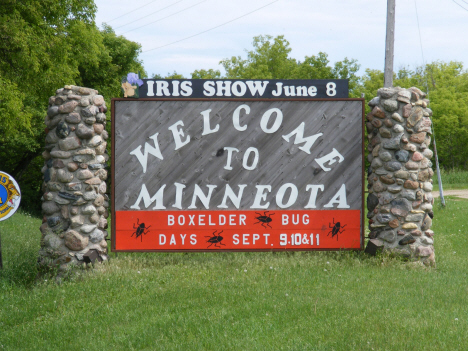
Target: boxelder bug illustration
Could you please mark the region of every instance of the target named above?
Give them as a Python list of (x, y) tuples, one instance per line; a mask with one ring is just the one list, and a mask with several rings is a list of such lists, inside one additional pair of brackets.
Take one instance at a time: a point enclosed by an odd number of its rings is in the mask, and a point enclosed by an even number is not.
[(273, 221), (272, 220), (271, 216), (275, 214), (276, 213), (271, 213), (267, 215), (267, 213), (270, 211), (265, 211), (263, 215), (257, 212), (256, 213), (256, 214), (260, 215), (254, 218), (258, 220), (259, 221), (254, 223), (254, 224), (261, 223), (262, 226), (266, 228), (265, 224), (269, 226), (267, 227), (273, 228), (268, 224)]
[(145, 231), (151, 227), (152, 226), (145, 227), (145, 224), (143, 223), (139, 224), (139, 219), (137, 218), (137, 226), (136, 228), (134, 223), (133, 226), (133, 228), (137, 230), (130, 236), (136, 235), (135, 237), (136, 239), (141, 236), (141, 242), (142, 240), (142, 235), (145, 234), (145, 235), (150, 231)]
[(219, 248), (221, 247), (216, 244), (219, 244), (225, 246), (227, 245), (221, 243), (221, 242), (224, 238), (220, 235), (223, 231), (219, 232), (216, 236), (217, 231), (213, 231), (213, 236), (204, 236), (210, 239), (206, 240), (208, 241), (206, 242), (211, 244), (208, 247), (208, 248), (214, 244), (216, 248), (217, 247)]
[(328, 237), (331, 233), (332, 234), (332, 238), (335, 236), (337, 236), (337, 242), (338, 240), (338, 234), (340, 234), (345, 231), (343, 230), (339, 230), (345, 227), (346, 225), (341, 226), (341, 223), (339, 222), (334, 223), (334, 217), (333, 220), (333, 228), (330, 223), (328, 227), (333, 229), (327, 234)]

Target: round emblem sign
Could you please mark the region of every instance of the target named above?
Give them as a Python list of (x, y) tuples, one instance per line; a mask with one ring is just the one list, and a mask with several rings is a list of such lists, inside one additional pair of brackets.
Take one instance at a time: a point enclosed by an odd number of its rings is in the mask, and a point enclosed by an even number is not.
[(20, 205), (21, 195), (20, 189), (15, 179), (8, 174), (4, 172), (0, 171), (0, 221), (4, 220), (8, 218), (15, 213), (19, 206)]

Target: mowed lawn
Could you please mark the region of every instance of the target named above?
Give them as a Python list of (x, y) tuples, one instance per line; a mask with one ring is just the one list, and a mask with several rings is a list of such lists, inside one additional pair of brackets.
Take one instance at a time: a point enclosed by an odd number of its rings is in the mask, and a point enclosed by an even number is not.
[(35, 263), (39, 246), (41, 220), (19, 212), (10, 219), (0, 223), (0, 230), (5, 268), (0, 276), (0, 350), (400, 350), (468, 350), (468, 201), (448, 197), (446, 209), (440, 209), (436, 201), (434, 223), (437, 269), (429, 269), (386, 256), (371, 257), (357, 252), (268, 253), (119, 254), (108, 263), (100, 265), (77, 278), (57, 285), (50, 278), (35, 282)]

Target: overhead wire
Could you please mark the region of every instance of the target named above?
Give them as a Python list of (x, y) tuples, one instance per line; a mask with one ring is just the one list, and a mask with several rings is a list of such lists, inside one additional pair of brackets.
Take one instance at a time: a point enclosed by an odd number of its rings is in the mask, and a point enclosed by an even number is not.
[(121, 33), (124, 34), (125, 34), (132, 31), (148, 26), (148, 25), (156, 23), (168, 18), (185, 11), (202, 3), (207, 1), (208, 0), (203, 0), (193, 5), (176, 12), (164, 17), (136, 28), (134, 28), (125, 32)]
[(133, 10), (122, 15), (114, 18), (106, 22), (108, 23), (115, 20), (125, 16), (138, 10), (148, 5), (157, 1), (160, 1), (158, 0), (154, 0), (150, 2)]
[[(432, 137), (434, 148), (434, 156), (436, 164), (436, 169), (438, 181), (440, 198), (441, 199), (441, 203), (445, 208), (445, 201), (443, 193), (443, 187), (440, 170), (437, 152), (435, 133), (433, 122), (433, 118), (429, 117), (431, 121), (431, 129)], [(422, 43), (422, 39), (420, 27), (417, 7), (416, 0), (414, 0), (417, 22), (419, 36), (421, 53), (424, 67), (423, 73), (425, 77), (426, 89), (426, 94), (429, 99), (429, 93), (428, 80), (426, 70), (426, 62), (424, 58), (423, 48)]]
[[(468, 11), (468, 9), (464, 7), (458, 3), (454, 0), (452, 0), (453, 2), (465, 10)], [(468, 4), (465, 0), (464, 2)]]
[(271, 5), (281, 0), (276, 0), (267, 4), (256, 9), (245, 14), (228, 21), (216, 26), (190, 36), (181, 39), (164, 45), (147, 50), (141, 52), (143, 53), (159, 49), (178, 43), (197, 36), (205, 33), (223, 26), (227, 24), (231, 23), (241, 18), (245, 17), (266, 7)]
[(162, 11), (179, 3), (185, 0), (179, 0), (172, 4), (157, 10), (157, 11), (151, 13), (139, 18), (133, 20), (127, 23), (114, 28), (115, 29), (117, 29), (128, 25), (129, 24), (135, 23), (137, 21), (141, 20), (157, 13)]

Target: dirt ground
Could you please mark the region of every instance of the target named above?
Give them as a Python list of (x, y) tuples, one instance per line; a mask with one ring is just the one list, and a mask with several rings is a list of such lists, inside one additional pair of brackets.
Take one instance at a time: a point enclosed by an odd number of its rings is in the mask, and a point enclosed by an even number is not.
[[(452, 196), (457, 196), (461, 198), (468, 199), (468, 189), (464, 189), (462, 190), (445, 190), (443, 191), (444, 197), (447, 196), (451, 195)], [(439, 191), (433, 191), (432, 193), (434, 197), (438, 197), (440, 196)]]

